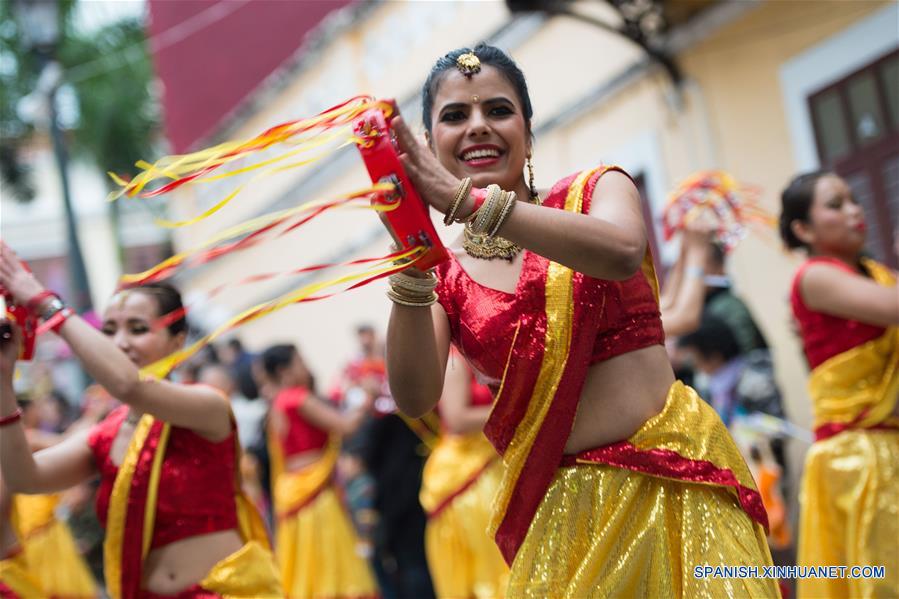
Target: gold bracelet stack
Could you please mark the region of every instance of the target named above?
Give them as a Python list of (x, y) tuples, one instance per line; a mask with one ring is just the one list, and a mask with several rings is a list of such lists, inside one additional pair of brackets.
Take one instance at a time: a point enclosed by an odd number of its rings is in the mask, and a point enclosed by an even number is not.
[(472, 180), (470, 177), (466, 177), (461, 180), (460, 185), (452, 202), (444, 217), (443, 223), (447, 226), (449, 226), (454, 222), (456, 213), (463, 202), (463, 201), (469, 197), (472, 187)]
[(478, 235), (494, 236), (510, 213), (516, 201), (516, 195), (514, 191), (504, 191), (497, 185), (490, 185), (487, 189), (487, 196), (484, 203), (478, 211), (476, 216), (470, 223), (471, 232)]
[[(504, 191), (497, 185), (489, 185), (487, 189), (487, 195), (481, 207), (466, 220), (463, 243), (463, 249), (472, 257), (482, 259), (489, 259), (500, 258), (510, 261), (514, 259), (521, 249), (518, 245), (497, 235), (500, 229), (516, 204), (516, 193), (512, 191)], [(539, 205), (539, 198), (535, 198), (535, 202)]]
[(387, 296), (396, 304), (414, 307), (427, 307), (435, 303), (438, 297), (435, 291), (438, 280), (433, 271), (429, 271), (424, 278), (411, 276), (402, 272), (396, 273), (388, 277), (390, 288), (387, 292)]

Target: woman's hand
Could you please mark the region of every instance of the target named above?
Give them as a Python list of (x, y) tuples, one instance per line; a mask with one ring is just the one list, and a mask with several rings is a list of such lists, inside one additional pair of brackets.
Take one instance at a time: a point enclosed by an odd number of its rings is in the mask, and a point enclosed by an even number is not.
[(718, 228), (717, 220), (710, 211), (704, 211), (688, 223), (685, 227), (683, 233), (683, 246), (686, 252), (695, 251), (706, 251), (714, 239), (715, 234)]
[(0, 326), (6, 327), (10, 327), (12, 334), (11, 338), (7, 339), (0, 339), (0, 380), (11, 383), (21, 345), (22, 337), (20, 329), (16, 325), (4, 318), (0, 316)]
[(24, 266), (22, 262), (11, 248), (4, 242), (0, 240), (0, 285), (12, 294), (18, 304), (25, 305), (33, 298), (44, 291), (44, 287)]
[(401, 151), (400, 159), (405, 169), (423, 200), (443, 214), (448, 211), (461, 182), (445, 168), (429, 150), (414, 135), (401, 117), (396, 117), (392, 122), (392, 127)]

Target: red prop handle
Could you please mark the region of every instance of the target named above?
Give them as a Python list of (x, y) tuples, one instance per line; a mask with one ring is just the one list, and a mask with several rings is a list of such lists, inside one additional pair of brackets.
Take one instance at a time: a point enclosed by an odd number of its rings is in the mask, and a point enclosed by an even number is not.
[(384, 213), (385, 223), (397, 244), (405, 250), (423, 246), (427, 250), (416, 263), (417, 269), (426, 270), (448, 259), (448, 254), (433, 225), (427, 207), (412, 184), (399, 159), (397, 148), (390, 125), (392, 118), (399, 114), (395, 102), (390, 100), (394, 110), (388, 118), (382, 110), (376, 108), (365, 111), (354, 123), (354, 131), (363, 141), (357, 145), (373, 183), (390, 182), (396, 184), (396, 191), (382, 193), (373, 198), (372, 203), (391, 204), (400, 200), (399, 206), (394, 210)]
[[(22, 335), (22, 345), (18, 359), (22, 361), (28, 361), (33, 358), (38, 326), (38, 320), (37, 315), (33, 313), (25, 306), (16, 304), (12, 295), (2, 285), (0, 287), (0, 313), (5, 312), (5, 318), (12, 323), (20, 327)], [(12, 328), (4, 323), (0, 328), (0, 343), (12, 342)], [(23, 268), (28, 272), (32, 272), (28, 264), (22, 261)]]
[[(0, 295), (2, 295), (5, 306), (5, 318), (12, 323), (20, 327), (22, 334), (22, 344), (18, 360), (27, 361), (33, 359), (38, 325), (38, 318), (24, 307), (14, 303), (11, 295), (0, 285)], [(12, 341), (12, 328), (5, 322), (0, 328), (0, 343), (7, 343)]]

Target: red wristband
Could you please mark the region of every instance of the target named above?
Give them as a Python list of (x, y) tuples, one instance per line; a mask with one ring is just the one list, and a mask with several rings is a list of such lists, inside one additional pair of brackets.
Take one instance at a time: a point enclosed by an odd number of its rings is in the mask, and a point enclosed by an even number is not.
[(28, 312), (34, 315), (38, 315), (38, 310), (43, 301), (51, 297), (60, 298), (57, 294), (49, 290), (44, 290), (39, 293), (27, 301), (25, 307)]
[(17, 408), (12, 414), (6, 417), (0, 418), (0, 427), (8, 425), (20, 420), (23, 414), (21, 409)]
[(65, 307), (54, 314), (48, 319), (41, 324), (36, 333), (40, 335), (48, 331), (48, 330), (58, 334), (60, 329), (67, 319), (75, 313), (70, 307)]

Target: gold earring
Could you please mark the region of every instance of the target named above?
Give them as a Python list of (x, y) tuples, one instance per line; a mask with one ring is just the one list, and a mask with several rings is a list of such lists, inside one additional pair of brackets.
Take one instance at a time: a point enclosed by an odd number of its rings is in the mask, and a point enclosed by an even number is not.
[(529, 187), (532, 200), (536, 200), (538, 197), (538, 193), (535, 185), (535, 181), (533, 163), (530, 155), (528, 154), (526, 164), (529, 175)]

